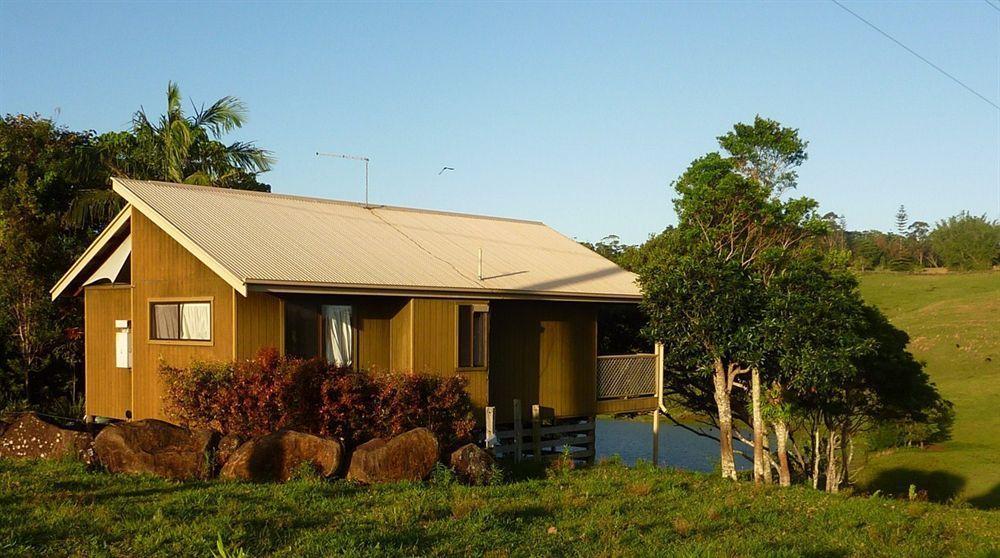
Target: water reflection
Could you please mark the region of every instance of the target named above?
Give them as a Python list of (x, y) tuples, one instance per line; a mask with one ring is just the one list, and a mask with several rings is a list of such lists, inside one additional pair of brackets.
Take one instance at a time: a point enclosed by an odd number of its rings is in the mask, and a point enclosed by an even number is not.
[[(717, 469), (719, 458), (718, 442), (695, 434), (676, 425), (660, 423), (660, 465), (705, 472), (711, 472)], [(618, 454), (627, 465), (634, 465), (637, 459), (650, 461), (652, 457), (652, 422), (605, 419), (597, 419), (596, 424), (596, 450), (598, 459)], [(741, 457), (736, 456), (737, 469), (745, 470), (751, 467), (749, 462)], [(749, 449), (737, 442), (737, 448), (745, 450)]]

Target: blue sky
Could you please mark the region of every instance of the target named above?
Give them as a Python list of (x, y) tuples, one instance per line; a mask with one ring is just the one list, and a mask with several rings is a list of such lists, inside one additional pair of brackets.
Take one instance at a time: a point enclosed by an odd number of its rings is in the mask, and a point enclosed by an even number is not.
[[(1, 0), (0, 5), (0, 112), (39, 112), (73, 129), (123, 129), (139, 105), (159, 115), (168, 79), (178, 82), (185, 96), (201, 103), (229, 94), (242, 98), (250, 108), (250, 122), (231, 139), (253, 139), (277, 155), (277, 167), (264, 178), (275, 191), (344, 199), (361, 199), (361, 164), (315, 157), (316, 150), (368, 154), (372, 159), (372, 202), (539, 219), (576, 238), (593, 241), (613, 232), (634, 243), (674, 222), (670, 184), (693, 158), (716, 148), (714, 137), (759, 113), (795, 127), (810, 141), (809, 159), (800, 171), (799, 193), (819, 199), (822, 210), (845, 214), (850, 229), (891, 228), (897, 205), (904, 204), (913, 218), (931, 222), (965, 209), (996, 218), (1000, 209), (1000, 113), (829, 2), (602, 4), (446, 4), (24, 3)], [(982, 0), (963, 2), (885, 3), (846, 1), (847, 5), (1000, 105), (1000, 13)], [(457, 171), (437, 176), (444, 164)]]

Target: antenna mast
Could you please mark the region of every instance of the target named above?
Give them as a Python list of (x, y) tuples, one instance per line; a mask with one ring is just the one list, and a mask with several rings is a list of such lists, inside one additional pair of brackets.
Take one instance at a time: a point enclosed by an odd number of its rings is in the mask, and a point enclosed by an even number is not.
[(364, 162), (365, 170), (365, 193), (364, 204), (367, 208), (369, 205), (369, 198), (368, 194), (369, 190), (369, 158), (364, 156), (357, 156), (345, 154), (316, 152), (316, 156), (320, 156), (362, 161)]

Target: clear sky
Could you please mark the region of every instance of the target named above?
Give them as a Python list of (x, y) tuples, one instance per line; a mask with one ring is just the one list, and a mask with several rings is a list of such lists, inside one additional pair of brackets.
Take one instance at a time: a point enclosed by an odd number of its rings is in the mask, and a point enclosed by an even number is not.
[[(315, 157), (315, 151), (340, 151), (372, 157), (372, 202), (539, 219), (583, 241), (614, 233), (633, 243), (673, 222), (670, 184), (693, 158), (716, 148), (714, 137), (759, 113), (798, 128), (809, 143), (809, 159), (800, 171), (799, 193), (819, 199), (822, 210), (845, 215), (850, 229), (891, 228), (896, 207), (904, 203), (912, 218), (930, 222), (964, 210), (997, 218), (1000, 211), (1000, 112), (829, 2), (446, 4), (24, 3), (0, 0), (0, 113), (39, 113), (73, 129), (122, 130), (138, 107), (161, 114), (168, 80), (178, 81), (185, 96), (200, 103), (235, 94), (250, 106), (250, 122), (231, 139), (251, 139), (276, 153), (278, 164), (264, 179), (278, 192), (347, 199), (362, 197), (362, 167), (357, 163)], [(846, 5), (1000, 105), (1000, 12), (984, 0), (962, 2), (880, 3), (845, 0)], [(457, 170), (438, 176), (445, 164)]]

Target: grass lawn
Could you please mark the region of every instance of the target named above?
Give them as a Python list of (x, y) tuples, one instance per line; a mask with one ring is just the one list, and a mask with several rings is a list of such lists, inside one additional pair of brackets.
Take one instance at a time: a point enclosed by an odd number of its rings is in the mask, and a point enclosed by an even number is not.
[(904, 449), (873, 457), (860, 476), (862, 486), (888, 493), (905, 493), (910, 483), (929, 490), (931, 499), (945, 501), (955, 498), (965, 500), (977, 507), (994, 509), (1000, 507), (1000, 272), (926, 275), (878, 273), (862, 275), (860, 288), (866, 300), (882, 309), (894, 324), (910, 334), (910, 351), (927, 365), (927, 371), (943, 395), (955, 404), (956, 418), (951, 441), (926, 449)]
[(120, 476), (88, 471), (72, 462), (0, 462), (0, 556), (209, 556), (220, 536), (229, 550), (244, 550), (249, 556), (422, 555), (560, 556), (711, 555), (744, 556), (881, 556), (994, 555), (1000, 551), (1000, 513), (919, 502), (829, 495), (804, 488), (754, 487), (747, 483), (735, 484), (704, 474), (639, 466), (632, 470), (613, 462), (540, 480), (530, 480), (490, 487), (472, 488), (441, 482), (428, 485), (406, 484), (364, 488), (342, 481), (301, 480), (278, 486), (226, 482), (176, 483), (150, 477)]

